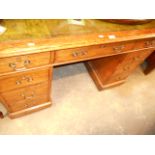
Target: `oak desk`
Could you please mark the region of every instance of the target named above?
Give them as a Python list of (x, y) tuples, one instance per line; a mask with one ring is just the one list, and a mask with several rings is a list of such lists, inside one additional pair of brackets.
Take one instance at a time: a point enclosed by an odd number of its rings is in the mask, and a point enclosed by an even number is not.
[(56, 66), (83, 61), (85, 62), (89, 72), (97, 86), (100, 90), (124, 82), (131, 72), (151, 54), (155, 48), (155, 21), (146, 24), (133, 26), (127, 25), (122, 25), (104, 22), (99, 20), (84, 20), (83, 25), (75, 25), (66, 20), (3, 20), (0, 24), (1, 25), (0, 38), (0, 100), (6, 108), (9, 114), (10, 118), (13, 118), (39, 110), (50, 106), (52, 102), (51, 95), (51, 89), (52, 73), (54, 66)]

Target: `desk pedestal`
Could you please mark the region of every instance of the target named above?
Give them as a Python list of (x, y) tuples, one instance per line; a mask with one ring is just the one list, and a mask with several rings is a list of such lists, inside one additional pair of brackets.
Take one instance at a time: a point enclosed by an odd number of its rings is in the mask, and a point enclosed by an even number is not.
[(120, 54), (115, 56), (111, 56), (103, 58), (90, 61), (86, 62), (85, 64), (87, 68), (90, 75), (94, 81), (98, 89), (101, 90), (124, 83), (129, 75), (148, 57), (153, 51), (151, 50), (140, 50), (142, 51), (138, 51), (124, 54)]

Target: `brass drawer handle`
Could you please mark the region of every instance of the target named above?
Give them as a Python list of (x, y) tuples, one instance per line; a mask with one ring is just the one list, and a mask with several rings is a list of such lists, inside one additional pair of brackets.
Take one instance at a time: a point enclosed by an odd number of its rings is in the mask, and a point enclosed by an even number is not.
[(85, 51), (76, 51), (72, 53), (73, 58), (74, 57), (84, 56), (88, 53)]
[(20, 81), (16, 81), (16, 85), (19, 85), (23, 83)]
[(124, 45), (120, 45), (122, 46), (113, 47), (113, 50), (118, 53), (118, 52), (122, 52), (122, 50), (126, 47)]
[(26, 67), (32, 62), (29, 60), (25, 60), (24, 63), (24, 67), (18, 68), (17, 69), (16, 63), (9, 63), (9, 67), (16, 71), (21, 71), (26, 69)]
[(27, 82), (32, 82), (33, 80), (33, 78), (31, 77), (27, 77), (26, 81), (27, 79)]
[(29, 82), (33, 81), (33, 78), (30, 76), (24, 76), (23, 78), (22, 76), (22, 80), (27, 80), (25, 81)]
[(33, 77), (28, 76), (24, 76), (24, 78), (23, 76), (21, 80), (17, 80), (16, 83), (16, 85), (18, 85), (22, 84), (22, 80), (26, 80), (28, 82), (32, 82), (33, 81)]
[(25, 100), (29, 99), (33, 99), (35, 96), (34, 92), (31, 92), (33, 93), (29, 96), (28, 96), (24, 93), (21, 94), (21, 95)]
[(10, 67), (14, 70), (17, 71), (21, 71), (26, 69), (26, 67), (18, 68), (16, 68), (16, 64), (14, 63), (10, 63), (9, 66)]
[(155, 47), (155, 40), (150, 40), (152, 41), (147, 41), (144, 43), (144, 47), (147, 48), (151, 47)]
[(26, 66), (30, 64), (32, 62), (29, 60), (25, 60), (24, 62), (24, 66)]
[(27, 69), (25, 68), (27, 67), (17, 68), (16, 69), (16, 64), (14, 63), (9, 63), (9, 67), (16, 71), (19, 71)]
[(16, 68), (16, 64), (14, 63), (9, 63), (9, 67), (10, 67), (15, 70)]

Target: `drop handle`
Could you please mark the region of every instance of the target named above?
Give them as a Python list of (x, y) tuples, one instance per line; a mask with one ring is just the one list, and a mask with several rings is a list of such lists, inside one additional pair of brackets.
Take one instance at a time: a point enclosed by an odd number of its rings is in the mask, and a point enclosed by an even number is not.
[(16, 68), (16, 64), (14, 63), (9, 63), (9, 67), (15, 70)]
[(87, 54), (87, 52), (85, 51), (76, 51), (72, 53), (72, 56), (75, 57), (83, 56)]
[(16, 85), (19, 85), (23, 83), (20, 81), (16, 81)]
[(24, 62), (24, 66), (26, 66), (30, 64), (32, 62), (29, 60), (25, 60)]
[(33, 81), (33, 77), (29, 76), (25, 76), (21, 79), (23, 80), (27, 80), (25, 81), (29, 82)]
[(155, 47), (155, 40), (151, 40), (153, 41), (146, 41), (144, 44), (144, 45), (146, 48), (151, 47)]
[(27, 77), (25, 76), (20, 79), (22, 80), (17, 80), (16, 83), (16, 85), (21, 85), (24, 79), (25, 80), (28, 82), (32, 82), (33, 80), (33, 78), (31, 77)]
[(23, 93), (21, 95), (25, 100), (29, 99), (33, 99), (35, 96), (34, 91), (32, 94), (28, 96)]
[(9, 63), (9, 67), (16, 71), (19, 71), (27, 69), (25, 68), (27, 67), (17, 68), (16, 63)]
[(124, 45), (120, 45), (120, 46), (113, 47), (113, 50), (116, 52), (120, 52), (126, 47)]
[(16, 63), (9, 63), (9, 67), (16, 71), (21, 71), (27, 69), (26, 67), (32, 62), (29, 60), (25, 60), (23, 65), (25, 65), (23, 67), (19, 68), (18, 69)]
[(29, 107), (29, 106), (26, 102), (24, 106), (27, 108)]
[(27, 82), (32, 82), (33, 80), (33, 78), (31, 77), (27, 77)]

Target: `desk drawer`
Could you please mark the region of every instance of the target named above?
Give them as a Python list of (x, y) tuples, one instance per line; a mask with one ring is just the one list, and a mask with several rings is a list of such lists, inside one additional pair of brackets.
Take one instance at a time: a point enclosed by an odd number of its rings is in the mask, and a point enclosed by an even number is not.
[(89, 59), (94, 58), (98, 58), (98, 57), (114, 55), (122, 53), (133, 50), (134, 44), (134, 42), (125, 42), (123, 43), (118, 43), (103, 45), (98, 45), (86, 47), (81, 48), (77, 48), (64, 50), (56, 51), (55, 54), (55, 62), (53, 63), (57, 64), (55, 65), (60, 64), (72, 62), (77, 62), (77, 61)]
[(27, 87), (12, 91), (4, 93), (1, 94), (4, 99), (5, 100), (8, 107), (9, 112), (15, 112), (24, 109), (29, 108), (35, 105), (42, 104), (40, 103), (48, 102), (49, 100), (49, 89), (48, 82), (44, 83), (32, 86), (31, 87)]
[(8, 77), (0, 77), (0, 92), (10, 91), (8, 90), (10, 90), (19, 88), (27, 86), (32, 85), (43, 82), (48, 81), (49, 73), (49, 69), (44, 69), (40, 70), (30, 71), (18, 73), (12, 75)]
[(137, 50), (148, 48), (155, 48), (155, 39), (148, 39), (146, 40), (141, 40), (135, 41), (135, 44), (134, 49)]
[(50, 52), (45, 52), (47, 53), (32, 54), (28, 55), (18, 56), (6, 58), (1, 58), (0, 61), (0, 74), (11, 72), (20, 71), (22, 71), (26, 69), (37, 67), (45, 65), (48, 65), (50, 62)]
[(48, 96), (46, 95), (40, 95), (42, 96), (37, 96), (32, 99), (26, 100), (22, 100), (15, 103), (14, 105), (10, 104), (8, 105), (9, 109), (9, 112), (15, 112), (29, 108), (30, 108), (37, 105), (44, 103), (49, 102)]

